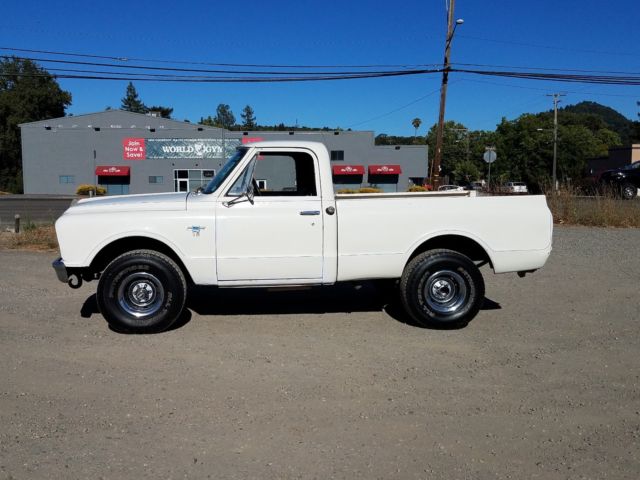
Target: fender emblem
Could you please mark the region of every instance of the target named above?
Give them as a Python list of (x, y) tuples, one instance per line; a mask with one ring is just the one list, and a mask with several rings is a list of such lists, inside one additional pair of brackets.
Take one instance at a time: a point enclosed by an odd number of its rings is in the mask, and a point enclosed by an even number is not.
[(206, 229), (206, 227), (202, 226), (191, 226), (186, 228), (188, 229), (186, 230), (191, 230), (193, 235), (193, 237), (199, 237), (201, 232), (201, 231)]

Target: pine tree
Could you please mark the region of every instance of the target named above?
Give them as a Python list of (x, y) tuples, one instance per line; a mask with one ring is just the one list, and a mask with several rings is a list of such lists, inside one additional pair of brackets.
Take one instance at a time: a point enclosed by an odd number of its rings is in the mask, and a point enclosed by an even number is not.
[(230, 129), (234, 125), (236, 120), (234, 115), (231, 110), (230, 106), (227, 104), (219, 104), (216, 110), (216, 116), (214, 120), (215, 125), (222, 128)]
[(255, 130), (256, 126), (256, 119), (254, 111), (250, 105), (246, 105), (241, 114), (243, 122), (243, 128), (247, 130)]
[(137, 91), (134, 86), (130, 81), (126, 89), (126, 93), (125, 97), (121, 101), (121, 109), (127, 111), (137, 113), (146, 113), (147, 110), (144, 104), (139, 98)]

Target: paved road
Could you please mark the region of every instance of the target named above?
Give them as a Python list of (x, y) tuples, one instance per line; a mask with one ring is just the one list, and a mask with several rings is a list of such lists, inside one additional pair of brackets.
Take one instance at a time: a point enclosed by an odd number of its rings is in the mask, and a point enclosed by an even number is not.
[(0, 198), (0, 228), (3, 229), (9, 227), (13, 228), (15, 215), (19, 214), (23, 223), (31, 222), (37, 224), (43, 224), (52, 223), (68, 208), (75, 197), (63, 196), (35, 195), (2, 195)]
[(285, 294), (241, 291), (221, 292), (201, 291), (191, 302), (192, 310), (179, 328), (155, 336), (127, 336), (110, 331), (95, 309), (94, 284), (73, 291), (55, 280), (48, 263), (55, 254), (0, 252), (0, 455), (0, 478), (165, 478), (526, 479), (637, 479), (640, 471), (640, 296), (640, 230), (558, 228), (549, 266), (526, 278), (487, 275), (488, 305), (468, 327), (458, 330), (428, 330), (405, 324), (401, 314), (370, 286)]

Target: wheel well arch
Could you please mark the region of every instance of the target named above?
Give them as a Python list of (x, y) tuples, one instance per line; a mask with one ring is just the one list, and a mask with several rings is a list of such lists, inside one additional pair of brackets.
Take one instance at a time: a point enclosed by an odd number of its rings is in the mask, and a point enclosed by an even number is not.
[(447, 249), (455, 251), (468, 257), (475, 262), (489, 263), (493, 269), (493, 264), (491, 258), (484, 247), (475, 240), (463, 235), (451, 234), (445, 234), (430, 238), (418, 246), (411, 254), (407, 261), (407, 263), (420, 254), (427, 251), (435, 249)]
[(102, 272), (111, 261), (120, 255), (129, 251), (143, 249), (156, 251), (165, 255), (173, 260), (179, 267), (182, 271), (189, 284), (193, 284), (193, 281), (188, 270), (181, 259), (171, 247), (159, 240), (143, 236), (133, 236), (118, 239), (104, 246), (94, 257), (89, 267), (91, 271), (97, 273)]

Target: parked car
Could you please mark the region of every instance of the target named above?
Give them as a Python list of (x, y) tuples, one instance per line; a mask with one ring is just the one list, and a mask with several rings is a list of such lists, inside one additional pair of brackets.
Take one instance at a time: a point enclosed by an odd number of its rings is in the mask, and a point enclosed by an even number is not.
[(638, 161), (620, 168), (604, 171), (600, 177), (599, 184), (602, 190), (609, 188), (625, 199), (632, 199), (637, 196), (640, 185), (640, 161)]
[(438, 188), (438, 191), (463, 191), (465, 190), (464, 187), (456, 185), (443, 185)]
[(479, 191), (484, 190), (486, 186), (486, 182), (482, 181), (475, 181), (471, 182), (466, 182), (462, 184), (462, 187), (467, 191)]
[(509, 193), (528, 193), (527, 185), (523, 182), (507, 182), (505, 185), (505, 190)]

